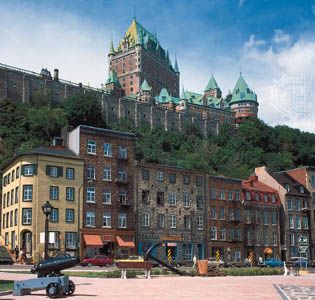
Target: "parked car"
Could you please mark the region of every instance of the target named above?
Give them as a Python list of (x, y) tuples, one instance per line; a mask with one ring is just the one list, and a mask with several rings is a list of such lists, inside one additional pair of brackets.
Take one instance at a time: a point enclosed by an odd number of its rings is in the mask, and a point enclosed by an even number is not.
[(12, 265), (13, 264), (13, 260), (9, 252), (6, 247), (2, 246), (0, 246), (0, 264)]
[(239, 259), (237, 259), (231, 262), (229, 262), (229, 266), (234, 267), (251, 267), (251, 264), (249, 260), (247, 259), (243, 260)]
[(293, 266), (297, 268), (302, 267), (300, 266), (305, 267), (309, 267), (310, 265), (307, 259), (308, 258), (302, 257), (292, 257), (288, 260), (291, 262), (293, 262)]
[(282, 267), (284, 266), (284, 262), (275, 258), (268, 258), (270, 259), (266, 259), (264, 262), (264, 265), (267, 267)]
[(104, 255), (97, 255), (91, 258), (84, 258), (83, 261), (79, 264), (82, 266), (87, 266), (91, 267), (92, 266), (101, 266), (99, 267), (105, 266), (107, 267), (113, 263), (113, 260), (110, 258)]
[(115, 262), (144, 262), (144, 260), (142, 256), (129, 256), (129, 258), (125, 259), (115, 259)]
[(222, 268), (226, 266), (228, 265), (221, 259), (218, 260), (220, 261), (216, 261), (216, 258), (208, 258), (208, 266), (213, 266)]

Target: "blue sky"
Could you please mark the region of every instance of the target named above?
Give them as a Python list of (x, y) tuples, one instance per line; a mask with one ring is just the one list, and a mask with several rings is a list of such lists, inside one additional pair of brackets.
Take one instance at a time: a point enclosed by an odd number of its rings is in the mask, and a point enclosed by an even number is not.
[(254, 0), (162, 1), (92, 1), (14, 1), (0, 0), (0, 62), (38, 72), (41, 67), (53, 68), (58, 67), (62, 78), (99, 87), (107, 78), (107, 52), (111, 35), (116, 45), (128, 27), (132, 19), (135, 7), (137, 20), (150, 31), (154, 32), (155, 28), (161, 45), (170, 52), (170, 56), (173, 61), (176, 53), (181, 74), (181, 82), (187, 89), (199, 92), (203, 90), (213, 72), (224, 93), (233, 88), (241, 69), (248, 84), (257, 92), (260, 105), (260, 117), (270, 125), (284, 124), (315, 132), (310, 112), (315, 113), (315, 93), (312, 89), (315, 76), (315, 1)]

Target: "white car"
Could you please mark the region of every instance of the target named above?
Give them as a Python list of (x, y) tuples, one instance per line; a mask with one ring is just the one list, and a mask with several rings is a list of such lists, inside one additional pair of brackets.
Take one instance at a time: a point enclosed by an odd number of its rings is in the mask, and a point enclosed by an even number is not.
[(217, 267), (217, 266), (222, 268), (222, 266), (223, 268), (225, 264), (224, 262), (221, 258), (217, 261), (216, 262), (216, 258), (208, 258), (208, 266), (213, 266)]

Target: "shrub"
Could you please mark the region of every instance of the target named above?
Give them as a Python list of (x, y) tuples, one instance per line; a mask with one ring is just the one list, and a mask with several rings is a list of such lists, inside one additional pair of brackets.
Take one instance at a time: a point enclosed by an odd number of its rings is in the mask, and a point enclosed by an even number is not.
[(284, 272), (282, 268), (263, 268), (256, 267), (252, 268), (229, 268), (222, 270), (227, 276), (253, 276), (272, 275), (283, 275)]

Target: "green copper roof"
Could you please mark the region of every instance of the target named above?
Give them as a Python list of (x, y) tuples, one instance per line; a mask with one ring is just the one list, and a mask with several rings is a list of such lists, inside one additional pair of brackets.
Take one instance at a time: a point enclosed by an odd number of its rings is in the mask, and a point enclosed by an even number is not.
[(120, 86), (116, 72), (113, 70), (112, 69), (109, 73), (108, 80), (107, 78), (106, 84), (113, 83), (114, 83)]
[(212, 75), (204, 91), (204, 92), (216, 89), (219, 89), (219, 87), (214, 77), (212, 76), (214, 75)]
[(140, 90), (145, 91), (151, 91), (152, 90), (152, 86), (151, 88), (146, 80), (145, 78), (143, 82), (141, 85)]
[(185, 94), (186, 94), (187, 99), (189, 103), (198, 104), (198, 105), (202, 104), (201, 101), (201, 99), (203, 95), (201, 94), (196, 93), (192, 92), (186, 90)]
[(176, 104), (180, 103), (179, 102), (179, 98), (171, 96), (168, 92), (166, 88), (162, 88), (160, 93), (159, 95), (155, 97), (156, 101), (160, 103), (167, 103), (172, 102)]
[(180, 99), (183, 100), (187, 100), (187, 97), (183, 86), (182, 89)]
[(113, 44), (113, 40), (111, 39), (110, 47), (108, 55), (109, 54), (115, 54), (115, 52)]
[(174, 70), (176, 73), (180, 73), (179, 70), (176, 57), (175, 56)]
[(240, 74), (239, 78), (233, 90), (232, 95), (231, 102), (230, 100), (229, 105), (239, 102), (253, 101), (257, 102), (257, 95), (249, 88), (242, 75)]

